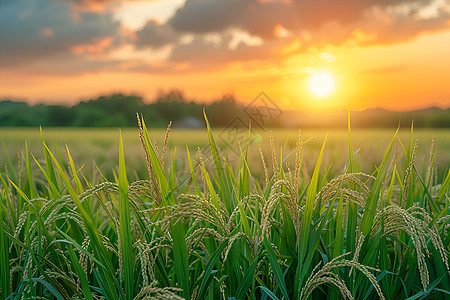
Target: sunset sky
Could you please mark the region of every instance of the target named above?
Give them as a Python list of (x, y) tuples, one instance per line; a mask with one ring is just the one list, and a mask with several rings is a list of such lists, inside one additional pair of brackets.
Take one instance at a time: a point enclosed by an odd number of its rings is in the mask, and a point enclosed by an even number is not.
[[(72, 104), (78, 101), (116, 92), (139, 94), (150, 102), (158, 93), (175, 89), (182, 89), (187, 97), (205, 101), (220, 98), (222, 94), (231, 93), (239, 100), (250, 101), (263, 91), (282, 107), (320, 109), (346, 108), (349, 102), (353, 110), (379, 107), (394, 110), (410, 110), (433, 106), (450, 108), (450, 0), (225, 0), (0, 0), (0, 99), (26, 100), (32, 103), (57, 103)], [(319, 95), (311, 88), (311, 77), (319, 73), (327, 73), (333, 80), (333, 87), (330, 93)]]

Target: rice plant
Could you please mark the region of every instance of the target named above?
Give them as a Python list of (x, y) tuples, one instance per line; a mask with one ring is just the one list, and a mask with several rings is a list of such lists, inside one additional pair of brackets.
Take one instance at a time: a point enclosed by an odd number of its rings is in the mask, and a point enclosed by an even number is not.
[[(138, 137), (141, 142), (148, 176), (129, 183), (133, 169), (127, 171), (122, 138), (119, 133), (119, 164), (113, 181), (106, 180), (101, 171), (95, 181), (83, 175), (83, 167), (76, 164), (68, 148), (64, 153), (53, 153), (46, 143), (42, 131), (43, 159), (35, 158), (27, 149), (18, 152), (18, 166), (13, 169), (10, 163), (0, 175), (0, 299), (303, 299), (445, 299), (450, 296), (449, 256), (450, 244), (450, 217), (449, 204), (450, 174), (448, 167), (441, 183), (436, 180), (435, 147), (432, 142), (427, 169), (416, 170), (415, 163), (418, 142), (413, 142), (413, 129), (408, 145), (403, 145), (395, 134), (386, 149), (381, 163), (371, 175), (359, 169), (357, 153), (353, 151), (349, 118), (347, 163), (342, 173), (331, 178), (328, 166), (322, 166), (322, 158), (326, 148), (326, 138), (317, 158), (303, 157), (303, 149), (308, 146), (299, 133), (296, 150), (283, 157), (271, 139), (271, 157), (260, 156), (266, 179), (260, 182), (254, 178), (249, 162), (249, 142), (239, 145), (240, 153), (239, 161), (231, 164), (226, 154), (218, 148), (205, 114), (210, 151), (195, 154), (186, 149), (188, 176), (178, 177), (175, 151), (170, 164), (165, 158), (170, 125), (161, 149), (152, 143), (144, 121), (138, 116)], [(305, 167), (304, 159), (318, 159), (311, 174)], [(400, 154), (394, 152), (394, 144), (400, 145)], [(207, 168), (207, 162), (211, 162), (214, 168)]]

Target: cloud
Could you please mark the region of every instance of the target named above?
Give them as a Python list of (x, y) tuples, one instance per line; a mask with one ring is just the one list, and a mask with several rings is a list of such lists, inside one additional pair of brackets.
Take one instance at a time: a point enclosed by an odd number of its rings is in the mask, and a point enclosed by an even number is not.
[(170, 60), (179, 63), (190, 63), (195, 64), (196, 67), (205, 66), (210, 66), (213, 68), (217, 66), (217, 64), (221, 65), (231, 61), (239, 61), (242, 57), (242, 53), (241, 49), (230, 50), (228, 46), (232, 39), (231, 35), (228, 34), (215, 37), (211, 36), (210, 39), (197, 36), (190, 44), (180, 45), (174, 49)]
[[(420, 0), (402, 0), (394, 2), (390, 0), (340, 0), (317, 0), (313, 1), (301, 0), (280, 1), (236, 0), (221, 1), (217, 0), (187, 0), (184, 6), (178, 9), (172, 18), (165, 24), (150, 22), (137, 33), (138, 37), (135, 43), (140, 47), (149, 46), (155, 48), (170, 44), (174, 46), (169, 61), (197, 64), (202, 68), (206, 65), (225, 63), (233, 61), (267, 59), (274, 55), (273, 48), (282, 48), (300, 39), (302, 46), (299, 51), (308, 51), (310, 45), (315, 48), (329, 45), (352, 45), (391, 44), (401, 42), (415, 37), (425, 31), (439, 31), (449, 27), (450, 1)], [(233, 50), (229, 46), (232, 37), (229, 33), (238, 30), (251, 36), (260, 38), (263, 42), (256, 47), (243, 44)], [(195, 37), (190, 43), (180, 43), (180, 37), (189, 33)], [(214, 35), (218, 43), (207, 42), (207, 37)]]
[(118, 31), (120, 24), (113, 20), (110, 14), (102, 14), (87, 12), (76, 12), (72, 10), (69, 2), (50, 0), (42, 1), (38, 0), (18, 0), (2, 6), (0, 10), (0, 67), (15, 67), (51, 57), (63, 53), (72, 53), (75, 57), (76, 53), (72, 52), (73, 47), (95, 45), (106, 38), (114, 40), (104, 50), (118, 44)]
[(25, 66), (17, 67), (16, 71), (27, 73), (27, 76), (31, 75), (42, 76), (72, 76), (76, 74), (95, 73), (114, 71), (118, 71), (122, 62), (118, 60), (106, 59), (108, 60), (92, 59), (84, 55), (74, 55), (68, 52), (56, 54), (56, 55), (31, 62)]
[(114, 8), (120, 6), (120, 0), (67, 0), (71, 5), (73, 8), (79, 11), (91, 12), (95, 12), (99, 13), (111, 11)]
[(187, 0), (184, 7), (179, 9), (170, 21), (170, 25), (177, 31), (182, 32), (187, 32), (204, 33), (217, 31), (221, 31), (227, 29), (231, 26), (239, 25), (246, 16), (249, 10), (248, 6), (257, 2), (254, 0), (229, 0), (225, 1), (203, 0)]
[(450, 11), (440, 10), (436, 11), (436, 16), (429, 18), (420, 18), (421, 7), (416, 2), (417, 6), (390, 7), (384, 10), (377, 8), (371, 9), (360, 23), (360, 28), (370, 35), (375, 36), (370, 40), (360, 44), (392, 44), (409, 40), (424, 32), (436, 32), (450, 28), (448, 22), (450, 15)]
[(156, 49), (160, 48), (168, 44), (172, 43), (177, 42), (180, 37), (168, 24), (159, 25), (155, 21), (151, 20), (152, 21), (147, 22), (145, 26), (140, 30), (136, 34), (136, 45), (141, 48), (147, 46)]
[[(239, 28), (247, 31), (253, 35), (257, 35), (266, 39), (274, 37), (274, 28), (279, 24), (288, 30), (296, 32), (305, 30), (312, 31), (318, 31), (331, 23), (339, 24), (340, 27), (356, 26), (367, 17), (367, 13), (376, 8), (383, 10), (410, 10), (406, 16), (393, 13), (391, 17), (405, 17), (414, 22), (419, 10), (436, 2), (435, 0), (402, 0), (394, 2), (390, 0), (342, 0), (338, 1), (332, 0), (317, 0), (313, 1), (303, 0), (278, 1), (236, 0), (221, 1), (215, 0), (187, 0), (184, 7), (179, 9), (169, 22), (175, 31), (204, 34), (204, 33), (225, 31), (230, 28)], [(411, 26), (416, 33), (421, 26)], [(448, 13), (441, 11), (441, 15), (448, 18)], [(450, 1), (440, 1), (448, 4)], [(396, 30), (393, 23), (392, 29)]]
[[(233, 62), (265, 61), (274, 62), (282, 60), (284, 56), (308, 51), (330, 45), (353, 45), (364, 46), (376, 44), (392, 44), (411, 39), (422, 33), (449, 29), (450, 0), (339, 0), (188, 0), (163, 24), (151, 19), (140, 29), (135, 32), (126, 32), (114, 14), (127, 1), (115, 0), (28, 0), (0, 1), (0, 68), (13, 68), (30, 65), (30, 70), (37, 70), (38, 65), (44, 68), (44, 63), (59, 65), (48, 67), (49, 72), (67, 72), (71, 67), (76, 72), (82, 72), (82, 65), (86, 71), (120, 69), (127, 64), (131, 70), (146, 70), (166, 72), (173, 66), (173, 72), (217, 69)], [(151, 56), (156, 52), (164, 50), (165, 56), (156, 64), (144, 57), (116, 58), (110, 53), (124, 46), (133, 47), (135, 52)], [(290, 51), (283, 51), (291, 45), (296, 45)]]

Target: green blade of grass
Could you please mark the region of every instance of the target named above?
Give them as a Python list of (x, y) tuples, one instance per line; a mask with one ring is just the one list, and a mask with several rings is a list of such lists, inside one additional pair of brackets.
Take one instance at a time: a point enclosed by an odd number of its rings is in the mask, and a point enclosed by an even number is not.
[(88, 300), (94, 300), (92, 294), (92, 293), (89, 288), (88, 281), (84, 272), (75, 253), (75, 251), (69, 245), (68, 249), (70, 257), (72, 264), (80, 282), (83, 293), (83, 296)]
[(30, 199), (35, 199), (36, 197), (36, 190), (33, 178), (33, 176), (31, 168), (30, 160), (29, 156), (29, 152), (27, 143), (25, 143), (26, 153), (25, 160), (26, 158), (26, 165), (28, 182), (29, 190), (29, 195)]
[(245, 154), (243, 152), (241, 146), (240, 149), (240, 154), (242, 165), (240, 169), (240, 174), (239, 178), (240, 182), (239, 193), (240, 198), (241, 198), (248, 195), (250, 191), (250, 171), (248, 167), (249, 155), (250, 133), (251, 135), (250, 127), (249, 125)]
[(245, 273), (242, 279), (239, 283), (239, 285), (237, 289), (235, 298), (238, 299), (243, 299), (254, 280), (254, 274), (258, 265), (259, 262), (263, 255), (263, 253), (262, 253), (256, 257), (250, 266)]
[[(358, 208), (357, 204), (349, 200), (347, 204), (348, 204), (347, 229), (346, 250), (350, 252), (354, 251), (355, 246), (356, 242), (357, 214), (357, 210)], [(355, 171), (352, 140), (351, 133), (351, 127), (350, 108), (348, 108), (348, 157), (349, 168), (346, 171), (350, 173), (354, 173)], [(349, 189), (353, 188), (352, 184), (349, 184)]]
[(96, 255), (100, 261), (106, 268), (99, 268), (99, 272), (103, 280), (105, 287), (106, 296), (110, 299), (118, 300), (125, 297), (116, 279), (113, 275), (115, 271), (113, 267), (105, 246), (94, 223), (92, 216), (86, 211), (77, 194), (63, 170), (57, 159), (54, 156), (48, 148), (47, 148), (59, 174), (63, 180), (72, 199), (75, 203), (82, 217)]
[(232, 184), (232, 180), (230, 180), (230, 174), (224, 170), (218, 148), (217, 148), (207, 116), (205, 111), (203, 111), (204, 116), (207, 127), (207, 129), (211, 151), (212, 154), (218, 181), (218, 190), (219, 188), (218, 194), (221, 199), (229, 199), (225, 202), (228, 212), (232, 212), (235, 206), (235, 194), (234, 187)]
[(50, 186), (51, 194), (52, 197), (56, 197), (59, 193), (58, 189), (51, 180), (50, 176), (44, 169), (38, 161), (34, 156), (33, 154), (32, 156), (36, 164), (39, 168), (43, 174)]
[(267, 256), (275, 278), (278, 286), (283, 296), (286, 300), (290, 299), (287, 289), (285, 280), (281, 268), (271, 244), (267, 237), (264, 237), (263, 242), (265, 248), (267, 252)]
[(397, 166), (395, 163), (394, 165), (388, 190), (385, 201), (386, 202), (386, 206), (389, 206), (391, 203), (391, 199), (394, 186), (396, 176), (395, 175)]
[(65, 299), (58, 290), (54, 287), (48, 282), (42, 279), (38, 278), (32, 278), (30, 279), (25, 279), (24, 282), (30, 282), (30, 285), (32, 281), (34, 281), (40, 283), (45, 286), (54, 297), (59, 300), (65, 300)]
[[(186, 245), (184, 228), (182, 223), (176, 221), (176, 224), (171, 227), (170, 232), (173, 239), (174, 255), (175, 273), (184, 298), (189, 299), (190, 297), (189, 274), (189, 266), (187, 249)], [(169, 184), (156, 154), (150, 141), (145, 123), (142, 117), (140, 121), (142, 125), (142, 130), (145, 146), (148, 151), (149, 158), (153, 168), (155, 176), (161, 192), (163, 205), (169, 204), (174, 205), (176, 204), (176, 200), (174, 196), (170, 191)]]
[[(300, 276), (300, 283), (303, 283), (305, 280), (309, 270), (311, 269), (311, 265), (315, 252), (314, 250), (319, 248), (318, 247), (321, 240), (322, 233), (329, 219), (329, 217), (333, 210), (334, 204), (338, 196), (337, 192), (330, 202), (328, 207), (326, 211), (321, 215), (319, 219), (314, 226), (310, 233), (309, 238), (310, 249), (314, 249), (311, 251), (307, 252), (305, 259), (304, 259), (302, 272)], [(338, 190), (341, 188), (343, 181), (343, 177), (339, 185)], [(313, 229), (317, 227), (317, 229)]]
[(214, 254), (211, 258), (209, 262), (207, 263), (203, 279), (200, 285), (197, 296), (197, 299), (205, 299), (206, 297), (207, 290), (209, 285), (212, 281), (214, 276), (213, 271), (213, 269), (219, 259), (222, 252), (228, 244), (228, 238), (221, 243), (221, 244), (216, 250)]
[(0, 196), (0, 290), (0, 299), (5, 300), (9, 294), (10, 288), (10, 275), (9, 254), (9, 245), (7, 236), (4, 233), (3, 217), (4, 211), (4, 207)]
[(300, 276), (307, 273), (303, 270), (303, 264), (308, 251), (309, 245), (310, 229), (316, 194), (318, 188), (320, 168), (322, 160), (323, 153), (325, 146), (328, 134), (327, 135), (323, 143), (312, 177), (310, 181), (308, 191), (306, 197), (306, 202), (304, 211), (303, 215), (302, 224), (299, 241), (298, 262), (295, 278), (294, 287), (295, 299), (299, 299), (300, 294), (301, 286), (305, 279)]
[(195, 171), (197, 168), (194, 170), (190, 153), (188, 146), (186, 144), (186, 150), (188, 161), (189, 168), (192, 181), (194, 185), (196, 194), (199, 194), (200, 192), (200, 190), (199, 190), (195, 174)]
[(267, 297), (269, 297), (273, 300), (279, 300), (278, 296), (277, 298), (276, 296), (272, 291), (267, 288), (263, 286), (259, 286), (259, 287), (263, 292), (266, 297), (265, 299), (267, 299)]
[(427, 197), (429, 206), (432, 212), (432, 216), (435, 216), (439, 214), (439, 209), (430, 192), (426, 184), (418, 173), (414, 165), (413, 170), (414, 172), (419, 180), (419, 181), (424, 189), (424, 192)]
[(75, 183), (76, 189), (79, 194), (80, 194), (84, 191), (83, 190), (80, 179), (79, 179), (77, 170), (74, 163), (72, 156), (70, 153), (69, 149), (66, 144), (66, 150), (69, 162), (69, 165), (71, 169)]
[(177, 149), (175, 145), (174, 149), (171, 163), (169, 167), (169, 186), (172, 191), (176, 186), (177, 184), (176, 175), (176, 164), (175, 166), (176, 158), (176, 153)]
[[(146, 125), (144, 120), (142, 117), (141, 121), (144, 138), (145, 145), (148, 151), (149, 158), (154, 172), (154, 176), (156, 177), (158, 185), (160, 189), (162, 197), (162, 201), (165, 206), (168, 200), (171, 205), (177, 204), (173, 196), (174, 195), (169, 195), (170, 190), (168, 181), (161, 166), (160, 161), (157, 155), (149, 138)], [(149, 176), (153, 176), (150, 173)]]
[(120, 239), (122, 252), (122, 256), (124, 275), (125, 296), (131, 300), (135, 297), (133, 291), (134, 286), (133, 282), (134, 276), (134, 255), (132, 249), (132, 244), (130, 222), (130, 213), (128, 195), (128, 184), (124, 154), (122, 136), (120, 132), (119, 149), (119, 183), (118, 187), (119, 191), (119, 210), (120, 232)]
[(382, 185), (384, 180), (385, 175), (389, 158), (393, 145), (394, 140), (397, 135), (399, 129), (397, 129), (385, 153), (375, 181), (369, 193), (368, 200), (367, 200), (360, 228), (363, 235), (366, 236), (370, 233), (376, 211), (377, 202), (378, 202)]
[(174, 256), (175, 271), (179, 285), (183, 290), (181, 295), (186, 299), (190, 299), (189, 271), (189, 265), (187, 249), (186, 245), (184, 228), (182, 223), (178, 222), (172, 227), (171, 233), (173, 238)]
[[(45, 159), (47, 172), (48, 176), (48, 183), (56, 187), (56, 190), (58, 190), (58, 183), (57, 181), (55, 172), (50, 155), (46, 146), (43, 146), (44, 155)], [(40, 131), (42, 143), (44, 145), (46, 145), (46, 143), (42, 128), (43, 127), (40, 127)]]
[(9, 214), (14, 225), (15, 224), (17, 223), (17, 219), (18, 217), (15, 211), (12, 200), (13, 201), (14, 201), (10, 195), (12, 195), (7, 181), (0, 173), (0, 179), (3, 184), (4, 188), (6, 202), (5, 213), (6, 216), (9, 211)]
[(437, 198), (436, 202), (439, 206), (441, 204), (444, 198), (444, 196), (446, 196), (450, 186), (450, 169), (449, 171), (448, 169), (447, 174), (439, 190), (438, 194), (438, 198)]

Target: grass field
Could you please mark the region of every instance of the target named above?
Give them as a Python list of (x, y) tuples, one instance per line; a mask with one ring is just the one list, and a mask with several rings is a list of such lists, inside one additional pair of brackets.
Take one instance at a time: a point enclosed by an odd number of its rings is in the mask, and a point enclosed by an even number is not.
[[(155, 130), (147, 131), (145, 126), (140, 129), (117, 130), (46, 129), (44, 146), (38, 129), (1, 129), (0, 134), (5, 148), (0, 163), (9, 170), (0, 172), (0, 299), (322, 299), (445, 299), (450, 296), (449, 254), (450, 246), (450, 171), (450, 131), (409, 130), (351, 130), (351, 139), (348, 131), (333, 131), (305, 130), (298, 138), (298, 131), (291, 130), (258, 131), (249, 133), (251, 143), (232, 142), (233, 133), (224, 129), (192, 131), (172, 130), (165, 148), (165, 131)], [(18, 159), (17, 144), (21, 147)]]
[[(54, 151), (64, 153), (66, 144), (76, 162), (81, 165), (85, 164), (84, 170), (85, 174), (92, 174), (94, 160), (108, 178), (112, 179), (112, 171), (118, 164), (119, 129), (65, 128), (45, 128), (45, 135), (49, 148)], [(308, 141), (304, 148), (306, 168), (312, 169), (326, 134), (329, 133), (323, 159), (326, 166), (332, 165), (332, 171), (340, 173), (346, 162), (348, 151), (348, 133), (346, 129), (322, 130), (309, 129), (301, 131), (303, 139)], [(371, 173), (381, 161), (384, 149), (381, 145), (386, 145), (394, 133), (395, 129), (353, 129), (352, 133), (355, 150), (360, 149), (357, 155), (357, 161), (361, 169)], [(17, 167), (17, 147), (24, 151), (26, 142), (30, 152), (38, 158), (42, 158), (43, 150), (39, 128), (0, 128), (0, 141), (3, 147), (0, 157), (0, 166), (4, 166), (8, 162), (8, 154), (13, 165)], [(427, 158), (432, 139), (435, 138), (438, 155), (435, 164), (438, 169), (438, 173), (440, 180), (450, 164), (450, 129), (414, 129), (414, 138), (419, 140), (417, 168), (422, 169)], [(205, 130), (172, 129), (169, 137), (166, 160), (170, 162), (175, 146), (177, 150), (177, 169), (180, 174), (189, 173), (186, 163), (186, 145), (194, 154), (199, 146), (204, 152), (209, 146), (208, 137)], [(125, 154), (127, 165), (140, 177), (146, 174), (145, 157), (138, 136), (138, 130), (133, 128), (122, 129)], [(262, 167), (259, 151), (260, 146), (266, 157), (270, 155), (269, 130), (254, 130), (251, 136), (250, 155), (254, 154), (250, 161), (254, 175), (261, 179), (262, 173)], [(295, 150), (298, 131), (294, 129), (274, 129), (273, 138), (278, 150), (282, 151), (285, 156)], [(230, 135), (226, 129), (214, 129), (219, 148), (229, 155), (230, 161), (236, 161), (239, 150), (239, 145)], [(151, 140), (162, 147), (166, 130), (149, 128)], [(410, 135), (410, 128), (402, 128), (397, 135), (401, 143), (407, 143)], [(400, 154), (401, 148), (400, 143), (396, 142), (393, 151)], [(247, 133), (243, 132), (240, 136), (247, 137)]]

